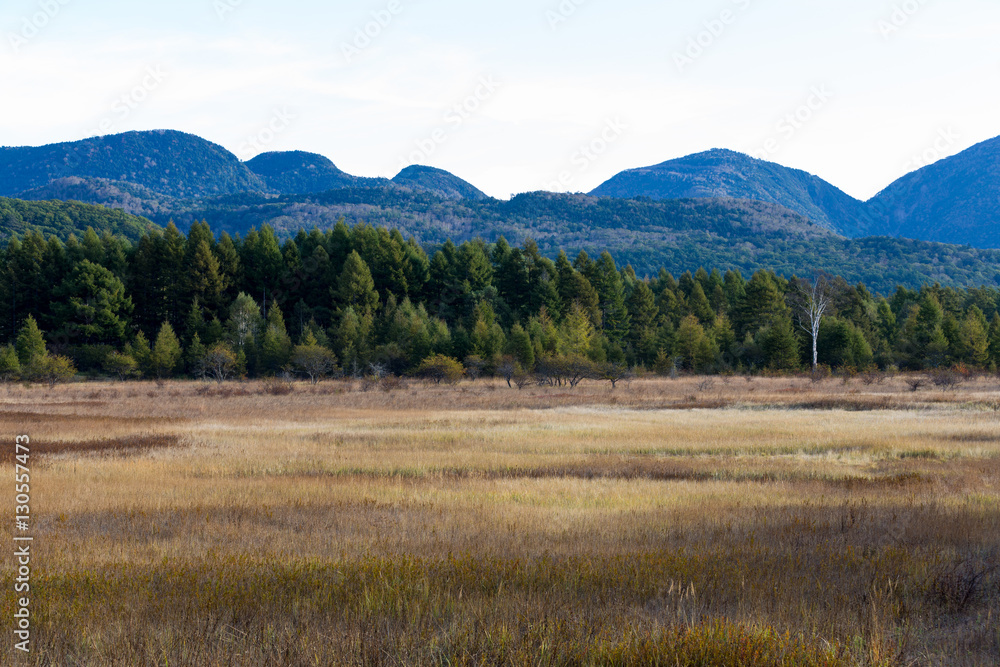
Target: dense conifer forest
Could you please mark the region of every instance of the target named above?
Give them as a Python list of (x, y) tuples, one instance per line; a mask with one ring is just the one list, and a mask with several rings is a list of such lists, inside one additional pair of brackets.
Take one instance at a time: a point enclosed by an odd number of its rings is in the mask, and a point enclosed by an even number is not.
[(74, 371), (115, 377), (256, 377), (293, 374), (314, 379), (340, 374), (355, 376), (421, 374), (440, 380), (460, 373), (569, 382), (597, 375), (611, 379), (626, 373), (797, 371), (813, 367), (808, 303), (819, 285), (829, 303), (816, 329), (817, 368), (854, 370), (885, 369), (995, 368), (1000, 360), (1000, 291), (991, 287), (960, 289), (932, 285), (882, 294), (831, 276), (784, 277), (764, 270), (750, 275), (704, 267), (675, 277), (665, 270), (646, 280), (608, 254), (546, 257), (530, 239), (518, 247), (504, 241), (445, 243), (429, 251), (392, 229), (340, 223), (328, 231), (303, 231), (283, 242), (267, 225), (244, 236), (215, 235), (206, 223), (194, 223), (185, 237), (174, 225), (146, 232), (134, 241), (89, 229), (80, 239), (71, 234), (65, 241), (33, 231), (9, 241), (3, 253), (0, 330), (0, 371), (6, 378), (54, 379)]

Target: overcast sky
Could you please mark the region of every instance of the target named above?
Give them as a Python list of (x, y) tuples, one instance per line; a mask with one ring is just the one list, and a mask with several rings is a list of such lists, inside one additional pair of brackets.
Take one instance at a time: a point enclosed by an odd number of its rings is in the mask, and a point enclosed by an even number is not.
[(865, 200), (908, 171), (1000, 134), (1000, 4), (992, 0), (663, 0), (656, 2), (633, 0), (378, 0), (354, 2), (323, 0), (5, 0), (0, 13), (1, 145), (38, 145), (130, 130), (168, 128), (193, 133), (224, 146), (245, 160), (269, 149), (320, 152), (352, 175), (393, 177), (406, 164), (419, 163), (450, 170), (497, 198), (538, 189), (588, 191), (618, 172), (717, 147), (741, 151), (814, 173)]

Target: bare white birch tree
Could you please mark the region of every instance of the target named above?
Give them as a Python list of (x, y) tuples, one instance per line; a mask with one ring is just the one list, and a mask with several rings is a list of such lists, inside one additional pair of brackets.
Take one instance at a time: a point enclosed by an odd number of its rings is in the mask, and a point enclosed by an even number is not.
[(821, 273), (812, 281), (798, 278), (793, 285), (794, 289), (792, 300), (795, 307), (799, 327), (811, 336), (812, 343), (812, 368), (815, 372), (818, 365), (818, 339), (822, 319), (828, 309), (833, 299), (833, 292), (831, 282), (826, 275)]

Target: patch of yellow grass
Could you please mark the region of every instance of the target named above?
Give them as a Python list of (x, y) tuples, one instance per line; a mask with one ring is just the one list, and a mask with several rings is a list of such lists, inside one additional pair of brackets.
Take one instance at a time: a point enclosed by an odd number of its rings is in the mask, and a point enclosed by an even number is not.
[[(983, 379), (953, 392), (907, 392), (901, 383), (875, 387), (785, 379), (732, 380), (707, 386), (696, 379), (638, 381), (614, 391), (595, 382), (571, 389), (513, 390), (493, 381), (439, 388), (413, 384), (389, 395), (335, 382), (273, 398), (249, 384), (230, 396), (202, 396), (196, 383), (72, 385), (51, 390), (10, 387), (0, 391), (0, 420), (6, 433), (27, 433), (53, 451), (32, 461), (39, 651), (25, 664), (152, 664), (484, 664), (715, 664), (996, 664), (1000, 657), (1000, 575), (1000, 426), (992, 381)], [(0, 651), (10, 651), (9, 601), (0, 608)], [(677, 409), (711, 400), (727, 408)], [(172, 443), (169, 447), (117, 447), (121, 443)], [(0, 540), (11, 540), (10, 526), (2, 525)]]

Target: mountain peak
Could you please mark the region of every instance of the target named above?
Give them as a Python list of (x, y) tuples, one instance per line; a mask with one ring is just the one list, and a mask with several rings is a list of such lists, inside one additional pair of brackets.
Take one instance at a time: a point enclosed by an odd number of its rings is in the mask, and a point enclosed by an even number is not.
[(28, 190), (45, 186), (55, 180), (67, 177), (94, 178), (133, 183), (172, 197), (212, 196), (263, 189), (263, 183), (240, 162), (237, 157), (223, 147), (191, 134), (170, 130), (128, 132), (36, 147), (0, 148), (0, 195), (15, 195)]
[(446, 199), (456, 200), (460, 199), (479, 200), (486, 199), (487, 195), (464, 180), (442, 169), (421, 165), (412, 165), (405, 168), (391, 181), (398, 185), (431, 192)]
[(354, 186), (357, 179), (341, 170), (329, 159), (319, 154), (302, 151), (265, 152), (245, 163), (250, 170), (262, 179), (270, 189), (285, 194), (297, 194), (312, 193)]
[(332, 169), (344, 174), (328, 157), (315, 153), (295, 150), (297, 151), (276, 151), (261, 153), (245, 163), (261, 167), (268, 165), (279, 165), (302, 166), (315, 169)]
[(803, 171), (788, 168), (727, 149), (718, 148), (643, 168), (621, 172), (591, 192), (596, 196), (625, 198), (646, 197), (658, 199), (713, 198), (727, 197), (752, 200), (781, 205), (829, 229), (848, 236), (859, 236), (864, 231), (868, 217), (865, 205), (832, 185)]
[(942, 159), (903, 176), (868, 202), (873, 220), (872, 232), (889, 236), (898, 236), (950, 243), (966, 244), (982, 248), (1000, 247), (997, 230), (1000, 225), (1000, 136), (979, 143), (956, 155)]

